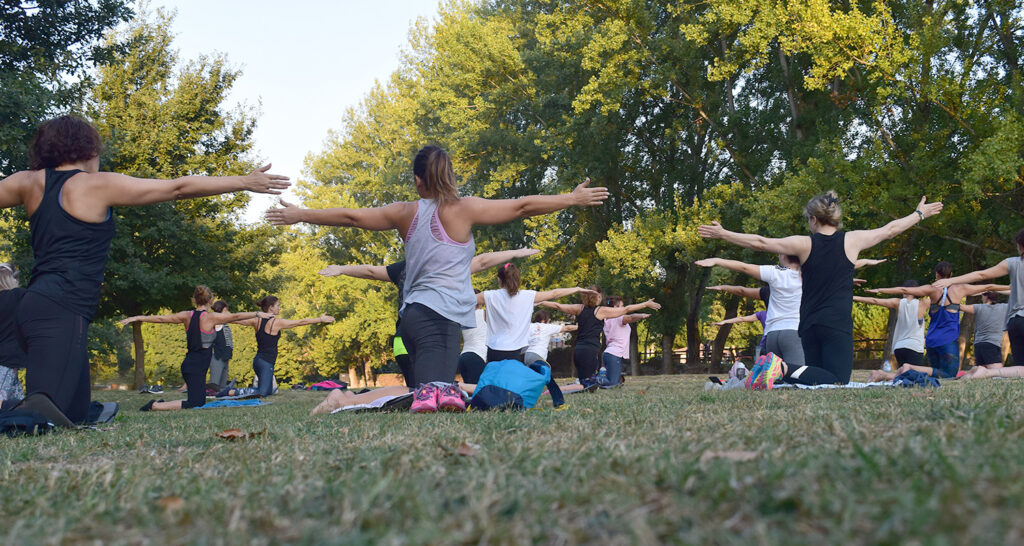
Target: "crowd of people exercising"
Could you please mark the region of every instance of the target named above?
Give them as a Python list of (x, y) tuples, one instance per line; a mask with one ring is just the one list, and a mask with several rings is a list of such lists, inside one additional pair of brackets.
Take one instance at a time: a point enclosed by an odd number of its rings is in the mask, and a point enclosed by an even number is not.
[[(629, 325), (648, 316), (639, 312), (660, 307), (653, 299), (627, 306), (620, 298), (606, 299), (597, 287), (570, 287), (536, 291), (522, 287), (519, 267), (510, 261), (536, 252), (528, 250), (476, 255), (473, 226), (500, 224), (570, 208), (601, 205), (609, 191), (584, 181), (570, 193), (492, 200), (459, 195), (451, 159), (442, 148), (427, 145), (416, 154), (411, 169), (419, 200), (371, 208), (308, 209), (285, 203), (266, 212), (268, 222), (280, 226), (300, 223), (397, 232), (403, 242), (405, 260), (386, 266), (329, 266), (323, 275), (350, 275), (394, 283), (399, 292), (394, 351), (408, 389), (414, 390), (412, 411), (465, 410), (465, 399), (455, 377), (477, 378), (489, 361), (508, 360), (543, 366), (551, 336), (575, 328), (574, 361), (581, 389), (594, 387), (602, 363), (610, 384), (617, 383), (628, 352)], [(35, 261), (27, 288), (3, 284), (0, 299), (0, 365), (26, 369), (25, 393), (45, 393), (72, 423), (87, 422), (90, 394), (87, 330), (96, 313), (114, 226), (113, 208), (247, 191), (276, 194), (290, 186), (287, 177), (268, 173), (269, 164), (244, 176), (187, 176), (169, 180), (142, 179), (98, 170), (102, 139), (90, 123), (69, 115), (43, 122), (30, 145), (31, 166), (0, 181), (0, 208), (23, 207), (28, 215)], [(811, 200), (804, 209), (810, 234), (778, 238), (729, 231), (716, 222), (698, 227), (698, 235), (779, 256), (779, 265), (756, 266), (728, 260), (706, 259), (697, 264), (738, 270), (768, 284), (754, 296), (766, 300), (764, 350), (777, 356), (763, 372), (774, 380), (809, 385), (849, 382), (853, 363), (853, 276), (861, 253), (941, 212), (943, 205), (922, 199), (912, 212), (877, 229), (844, 231), (838, 195), (830, 191)], [(927, 286), (906, 285), (881, 291), (903, 298), (860, 300), (897, 309), (900, 365), (941, 377), (954, 374), (960, 363), (952, 341), (958, 337), (960, 312), (976, 315), (976, 353), (981, 363), (971, 377), (1023, 376), (1024, 354), (1024, 232), (1016, 235), (1017, 254), (990, 268), (955, 277), (946, 263), (936, 269), (936, 280)], [(128, 317), (121, 322), (179, 323), (186, 329), (187, 353), (180, 368), (188, 390), (187, 400), (147, 403), (147, 410), (191, 409), (205, 404), (207, 375), (226, 324), (252, 326), (259, 350), (252, 364), (259, 382), (255, 390), (226, 389), (225, 396), (270, 394), (281, 330), (335, 320), (327, 315), (293, 321), (279, 317), (281, 302), (271, 295), (260, 302), (258, 311), (230, 313), (205, 286), (195, 288), (194, 308), (169, 315)], [(476, 272), (496, 267), (498, 289), (474, 292), (470, 277)], [(1005, 329), (1016, 366), (1001, 368), (992, 347)], [(551, 325), (547, 311), (535, 312), (537, 304), (575, 318), (575, 326)], [(925, 366), (918, 341), (925, 307), (931, 322), (923, 339), (929, 362)], [(985, 293), (985, 303), (964, 306), (962, 298)], [(1008, 287), (972, 283), (1009, 277)], [(0, 283), (15, 273), (12, 266), (0, 265)], [(20, 393), (11, 392), (2, 407), (16, 407)], [(1006, 304), (996, 304), (998, 290), (1009, 294)], [(556, 302), (578, 294), (583, 303)], [(0, 389), (8, 388), (2, 372)]]

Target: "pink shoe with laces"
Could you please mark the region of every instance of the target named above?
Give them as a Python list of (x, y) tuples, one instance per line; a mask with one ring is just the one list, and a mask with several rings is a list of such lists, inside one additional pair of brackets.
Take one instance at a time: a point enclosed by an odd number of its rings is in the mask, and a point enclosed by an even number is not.
[(444, 386), (439, 389), (437, 408), (442, 411), (461, 412), (466, 412), (466, 405), (462, 397), (462, 392), (458, 385), (453, 383)]
[(433, 413), (438, 411), (438, 398), (439, 390), (434, 384), (425, 384), (419, 386), (414, 393), (414, 397), (412, 405), (410, 409), (410, 413)]

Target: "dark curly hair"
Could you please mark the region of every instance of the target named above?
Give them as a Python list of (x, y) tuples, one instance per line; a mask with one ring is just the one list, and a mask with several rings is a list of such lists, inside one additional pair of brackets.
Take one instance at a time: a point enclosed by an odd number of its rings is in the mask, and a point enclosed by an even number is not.
[(91, 159), (98, 156), (102, 150), (103, 142), (97, 130), (85, 120), (71, 115), (65, 115), (43, 122), (39, 127), (30, 145), (30, 168), (34, 170), (57, 167), (61, 165)]

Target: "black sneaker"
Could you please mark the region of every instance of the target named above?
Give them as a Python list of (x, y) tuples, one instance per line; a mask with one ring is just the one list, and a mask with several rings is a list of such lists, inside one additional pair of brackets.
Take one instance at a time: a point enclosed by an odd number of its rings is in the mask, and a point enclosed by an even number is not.
[(152, 411), (153, 405), (157, 402), (164, 402), (163, 398), (159, 400), (153, 399), (152, 399), (143, 406), (141, 407), (139, 411)]
[(157, 384), (158, 385), (151, 385), (149, 388), (148, 393), (157, 394), (161, 394), (165, 391), (164, 390), (162, 386)]

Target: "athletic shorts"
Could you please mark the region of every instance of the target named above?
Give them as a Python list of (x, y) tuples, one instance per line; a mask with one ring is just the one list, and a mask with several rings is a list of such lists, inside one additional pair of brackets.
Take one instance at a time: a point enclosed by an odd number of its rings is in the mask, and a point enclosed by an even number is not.
[(930, 366), (933, 370), (932, 377), (941, 378), (955, 377), (959, 370), (959, 348), (957, 342), (950, 342), (939, 346), (926, 348)]
[(897, 363), (900, 365), (907, 364), (919, 366), (924, 366), (924, 353), (907, 348), (900, 348), (893, 351), (895, 355)]
[(1001, 346), (992, 343), (984, 342), (974, 344), (974, 348), (976, 365), (980, 366), (984, 365), (1003, 364), (1002, 351)]

